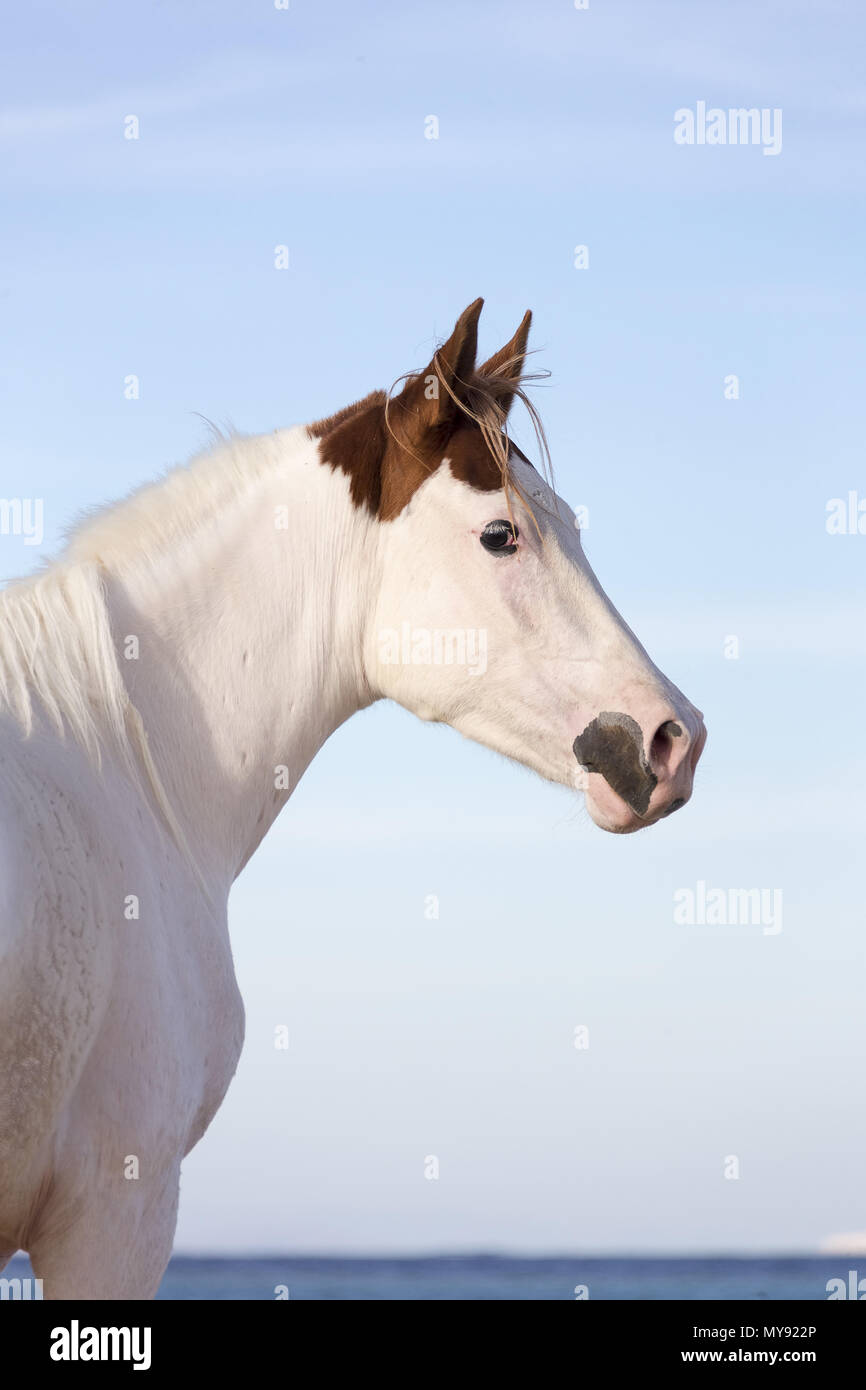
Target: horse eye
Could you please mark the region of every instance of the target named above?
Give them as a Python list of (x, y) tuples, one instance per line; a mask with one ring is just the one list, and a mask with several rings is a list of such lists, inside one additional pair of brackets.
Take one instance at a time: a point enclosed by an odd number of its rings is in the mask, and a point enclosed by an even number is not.
[(490, 552), (500, 555), (509, 555), (515, 553), (517, 547), (515, 543), (519, 535), (518, 528), (506, 520), (500, 519), (491, 522), (486, 525), (480, 537), (481, 544)]

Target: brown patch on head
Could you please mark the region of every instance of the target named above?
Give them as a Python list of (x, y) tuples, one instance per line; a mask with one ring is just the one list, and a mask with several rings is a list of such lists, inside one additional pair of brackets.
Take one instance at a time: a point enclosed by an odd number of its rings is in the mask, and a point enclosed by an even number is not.
[(507, 413), (516, 394), (526, 401), (520, 382), (531, 315), (527, 313), (514, 338), (476, 373), (475, 364), (478, 319), (483, 301), (478, 299), (463, 312), (449, 340), (435, 354), (426, 371), (408, 377), (400, 394), (390, 400), (384, 392), (377, 392), (308, 428), (311, 435), (321, 440), (322, 461), (348, 474), (353, 502), (385, 522), (400, 514), (422, 483), (448, 459), (453, 475), (479, 491), (498, 491), (509, 486), (508, 463), (510, 444), (504, 430)]
[(421, 484), (437, 470), (446, 457), (455, 477), (482, 491), (493, 491), (503, 488), (502, 472), (486, 443), (479, 428), (468, 423), (459, 427), (438, 447), (428, 447), (422, 452), (412, 451), (390, 432), (382, 393), (375, 393), (362, 408), (345, 415), (341, 412), (334, 427), (329, 429), (327, 420), (310, 427), (310, 432), (321, 439), (321, 455), (323, 462), (346, 473), (349, 478), (352, 499), (356, 506), (364, 506), (382, 521), (394, 519), (405, 507)]
[(349, 419), (376, 404), (384, 405), (387, 398), (386, 392), (379, 390), (371, 393), (367, 396), (347, 406), (330, 416), (315, 422), (307, 427), (311, 435), (318, 437), (328, 434)]
[(321, 458), (334, 469), (339, 468), (349, 476), (352, 500), (357, 507), (365, 506), (376, 515), (379, 511), (381, 499), (382, 465), (387, 439), (384, 421), (385, 405), (383, 392), (377, 392), (368, 397), (370, 404), (366, 405), (363, 401), (309, 427), (309, 434), (321, 438)]

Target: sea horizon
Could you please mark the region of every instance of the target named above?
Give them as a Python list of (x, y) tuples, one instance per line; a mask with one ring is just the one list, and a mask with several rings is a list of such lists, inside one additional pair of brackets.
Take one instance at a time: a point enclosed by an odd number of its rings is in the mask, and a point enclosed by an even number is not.
[[(156, 1298), (161, 1300), (488, 1301), (679, 1300), (810, 1301), (858, 1297), (861, 1264), (866, 1275), (866, 1257), (853, 1254), (732, 1253), (692, 1255), (670, 1254), (592, 1255), (583, 1253), (544, 1255), (483, 1251), (403, 1254), (322, 1253), (246, 1255), (177, 1253), (172, 1257)], [(2, 1273), (5, 1280), (33, 1279), (27, 1256), (17, 1254)]]

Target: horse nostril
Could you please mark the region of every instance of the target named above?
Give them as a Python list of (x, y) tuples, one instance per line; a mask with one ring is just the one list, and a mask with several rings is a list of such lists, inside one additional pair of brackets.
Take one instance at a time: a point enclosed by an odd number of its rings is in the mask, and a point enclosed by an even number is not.
[(667, 770), (671, 761), (677, 742), (683, 735), (683, 730), (680, 724), (673, 720), (666, 720), (658, 728), (651, 742), (649, 753), (650, 766), (655, 770)]

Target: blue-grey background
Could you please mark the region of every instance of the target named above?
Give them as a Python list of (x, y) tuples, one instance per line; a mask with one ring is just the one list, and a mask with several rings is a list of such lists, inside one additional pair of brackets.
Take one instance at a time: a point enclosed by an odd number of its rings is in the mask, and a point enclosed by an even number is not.
[[(486, 296), (481, 348), (495, 350), (532, 306), (537, 364), (553, 374), (535, 396), (548, 428), (559, 491), (590, 510), (585, 545), (607, 591), (659, 664), (705, 712), (711, 737), (686, 811), (637, 838), (605, 837), (570, 797), (458, 738), (384, 705), (356, 718), (326, 746), (232, 896), (233, 940), (249, 1026), (238, 1077), (208, 1135), (185, 1165), (177, 1249), (200, 1252), (626, 1251), (814, 1251), (831, 1235), (865, 1230), (864, 1161), (863, 621), (866, 536), (827, 534), (827, 501), (866, 488), (863, 460), (863, 11), (852, 3), (589, 3), (323, 3), (65, 4), (37, 0), (6, 12), (1, 62), (0, 493), (46, 499), (45, 546), (0, 537), (2, 573), (25, 573), (83, 507), (121, 494), (204, 445), (202, 415), (250, 432), (313, 419), (421, 364), (470, 299)], [(783, 151), (674, 144), (674, 111), (697, 104), (782, 108)], [(697, 884), (783, 889), (784, 929), (675, 926), (673, 892)], [(574, 269), (574, 246), (589, 246), (589, 269)], [(127, 375), (140, 377), (140, 400), (124, 399)], [(739, 376), (740, 399), (724, 399), (724, 378)], [(274, 269), (275, 246), (289, 246), (289, 270)], [(139, 117), (140, 139), (124, 139), (126, 116)], [(289, 1050), (274, 1049), (277, 1025), (289, 1027)], [(439, 919), (425, 918), (426, 895), (438, 895)], [(577, 1026), (589, 1028), (589, 1049), (573, 1047)]]

